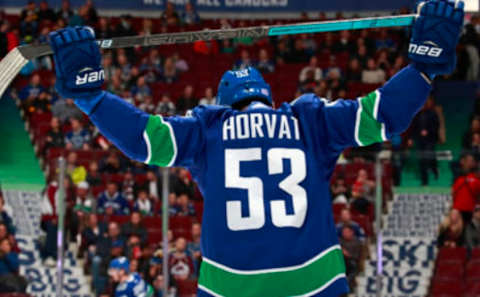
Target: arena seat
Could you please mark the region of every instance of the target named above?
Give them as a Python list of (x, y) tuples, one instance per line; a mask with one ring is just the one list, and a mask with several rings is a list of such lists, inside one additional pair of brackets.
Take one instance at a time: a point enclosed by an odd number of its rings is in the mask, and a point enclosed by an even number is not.
[(457, 296), (461, 296), (463, 293), (464, 289), (463, 284), (461, 285), (460, 286), (458, 281), (435, 281), (433, 282), (432, 283), (432, 294), (451, 294)]
[(153, 244), (157, 245), (161, 243), (162, 241), (162, 229), (151, 229), (146, 231), (148, 235), (147, 238), (147, 243), (149, 244)]
[(457, 281), (462, 279), (464, 274), (464, 268), (462, 265), (458, 265), (454, 262), (438, 262), (435, 270), (435, 274), (434, 279), (437, 280), (457, 280)]
[(197, 293), (197, 281), (195, 280), (178, 280), (177, 283), (179, 297), (195, 297)]
[(471, 260), (467, 263), (466, 268), (466, 279), (471, 280), (478, 280), (476, 281), (480, 282), (480, 260), (476, 259), (477, 260)]
[(445, 247), (441, 247), (439, 251), (437, 259), (437, 261), (448, 262), (453, 262), (458, 263), (462, 265), (465, 263), (467, 256), (467, 249), (463, 247), (457, 247), (453, 248)]

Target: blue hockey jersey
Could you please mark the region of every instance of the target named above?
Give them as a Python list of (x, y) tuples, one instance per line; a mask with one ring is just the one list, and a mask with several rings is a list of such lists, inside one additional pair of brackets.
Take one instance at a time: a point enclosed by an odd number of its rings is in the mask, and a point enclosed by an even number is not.
[(245, 112), (218, 106), (199, 106), (187, 117), (165, 117), (145, 114), (112, 94), (104, 93), (102, 99), (90, 116), (101, 132), (131, 158), (160, 166), (183, 166), (189, 168), (204, 197), (204, 209), (201, 246), (204, 260), (200, 269), (199, 296), (255, 297), (306, 296), (332, 297), (348, 292), (342, 252), (339, 245), (333, 219), (329, 189), (329, 180), (339, 155), (345, 147), (366, 145), (383, 141), (407, 128), (412, 118), (425, 102), (431, 88), (428, 80), (409, 65), (395, 76), (381, 88), (358, 100), (340, 100), (329, 102), (312, 94), (305, 95), (275, 110), (260, 103), (252, 103)]
[(153, 295), (153, 291), (152, 287), (147, 284), (141, 277), (138, 273), (132, 273), (125, 282), (122, 282), (117, 285), (115, 292), (115, 297), (149, 297)]

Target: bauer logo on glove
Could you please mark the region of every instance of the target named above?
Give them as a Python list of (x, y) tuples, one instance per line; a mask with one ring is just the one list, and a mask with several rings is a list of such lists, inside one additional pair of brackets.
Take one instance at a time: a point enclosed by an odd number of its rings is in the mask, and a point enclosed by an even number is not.
[(424, 45), (418, 45), (411, 43), (410, 42), (409, 49), (409, 53), (426, 56), (433, 57), (439, 57), (443, 51), (443, 49), (436, 47), (432, 47)]
[(75, 84), (78, 86), (83, 85), (88, 83), (92, 83), (100, 81), (103, 81), (105, 77), (104, 71), (103, 69), (99, 71), (87, 72), (92, 70), (94, 70), (90, 68), (86, 68), (82, 70), (81, 70), (77, 76), (76, 75), (76, 80)]
[(424, 2), (420, 2), (417, 9), (418, 15), (414, 23), (412, 30), (412, 36), (409, 47), (409, 56), (415, 68), (431, 77), (431, 78), (438, 74), (449, 74), (455, 69), (456, 63), (456, 49), (463, 26), (464, 12), (464, 3), (461, 1), (454, 2), (449, 0), (431, 0)]

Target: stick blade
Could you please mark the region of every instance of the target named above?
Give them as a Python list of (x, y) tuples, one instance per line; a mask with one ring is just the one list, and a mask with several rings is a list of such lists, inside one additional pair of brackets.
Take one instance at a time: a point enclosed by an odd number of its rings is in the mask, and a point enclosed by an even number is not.
[(0, 100), (8, 87), (17, 75), (21, 70), (28, 62), (28, 61), (16, 47), (8, 53), (0, 62)]

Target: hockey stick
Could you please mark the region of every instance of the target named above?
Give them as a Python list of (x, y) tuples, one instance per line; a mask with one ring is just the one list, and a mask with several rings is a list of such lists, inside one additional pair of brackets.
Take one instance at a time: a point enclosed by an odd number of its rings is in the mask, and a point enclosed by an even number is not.
[[(406, 15), (365, 18), (319, 22), (289, 24), (285, 25), (263, 26), (229, 29), (209, 30), (174, 33), (157, 34), (148, 36), (143, 36), (121, 37), (97, 41), (100, 47), (105, 49), (114, 48), (123, 48), (137, 46), (153, 46), (169, 44), (189, 43), (201, 40), (217, 40), (248, 37), (259, 37), (322, 32), (376, 28), (386, 27), (405, 26), (411, 25), (416, 15)], [(51, 54), (52, 52), (49, 44), (42, 44), (40, 45), (27, 45), (17, 47), (8, 53), (0, 62), (0, 98), (7, 88), (23, 67), (32, 59)]]

